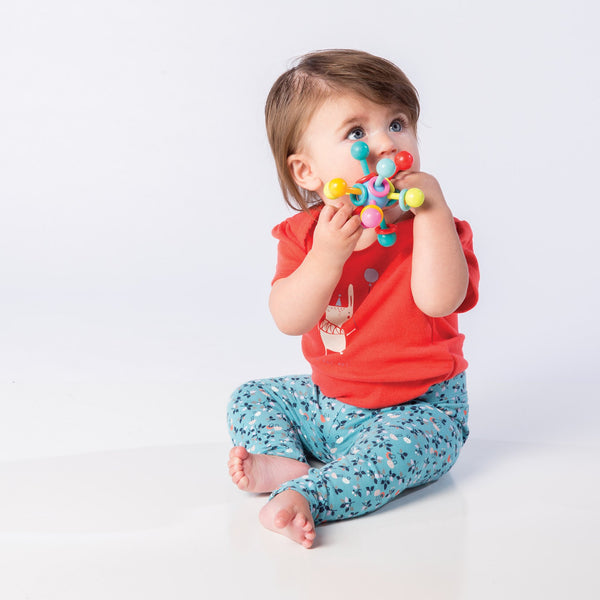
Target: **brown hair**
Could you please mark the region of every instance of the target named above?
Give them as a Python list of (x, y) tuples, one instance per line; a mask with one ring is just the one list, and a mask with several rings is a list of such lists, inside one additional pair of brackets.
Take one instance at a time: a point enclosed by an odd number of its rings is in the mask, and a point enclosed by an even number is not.
[(399, 105), (405, 110), (412, 126), (416, 127), (420, 109), (417, 91), (402, 71), (391, 62), (363, 51), (342, 49), (317, 51), (300, 57), (295, 65), (279, 77), (270, 90), (265, 107), (265, 119), (268, 138), (276, 164), (280, 186), (287, 204), (295, 210), (306, 210), (322, 201), (316, 193), (300, 188), (295, 182), (286, 163), (289, 156), (299, 151), (300, 140), (315, 110), (332, 94), (350, 91), (378, 104), (387, 105)]

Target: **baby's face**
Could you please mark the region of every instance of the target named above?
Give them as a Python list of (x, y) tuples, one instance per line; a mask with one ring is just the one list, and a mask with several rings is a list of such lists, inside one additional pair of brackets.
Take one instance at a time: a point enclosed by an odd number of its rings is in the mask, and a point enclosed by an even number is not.
[(393, 158), (400, 151), (408, 151), (413, 155), (414, 161), (411, 171), (420, 171), (420, 160), (416, 135), (413, 127), (409, 125), (406, 114), (398, 107), (376, 104), (360, 96), (348, 93), (335, 95), (328, 99), (315, 111), (302, 137), (300, 148), (307, 157), (320, 185), (316, 190), (325, 203), (339, 204), (340, 200), (331, 201), (323, 195), (323, 186), (333, 178), (343, 178), (350, 186), (364, 175), (360, 162), (351, 156), (351, 145), (358, 140), (365, 141), (371, 150), (367, 159), (370, 172), (375, 172), (375, 165), (381, 158)]

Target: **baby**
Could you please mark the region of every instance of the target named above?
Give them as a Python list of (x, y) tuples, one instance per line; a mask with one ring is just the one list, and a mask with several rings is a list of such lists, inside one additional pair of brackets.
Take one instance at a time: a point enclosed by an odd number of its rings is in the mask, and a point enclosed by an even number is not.
[[(314, 544), (317, 524), (368, 514), (398, 496), (403, 490), (437, 480), (453, 466), (468, 435), (468, 406), (462, 336), (458, 329), (458, 315), (477, 303), (479, 274), (469, 224), (454, 218), (435, 177), (421, 171), (416, 129), (420, 110), (417, 92), (403, 72), (390, 61), (356, 50), (331, 50), (307, 54), (274, 83), (266, 103), (266, 126), (284, 198), (289, 205), (301, 211), (272, 230), (279, 242), (277, 265), (269, 300), (270, 311), (281, 332), (302, 337), (302, 349), (313, 373), (247, 382), (235, 391), (228, 407), (228, 423), (233, 445), (228, 464), (232, 481), (243, 491), (271, 494), (259, 517), (264, 527), (287, 536), (308, 549)], [(413, 155), (412, 167), (390, 178), (394, 189), (421, 188), (425, 203), (412, 209), (400, 202), (390, 202), (381, 209), (386, 226), (397, 235), (393, 246), (378, 244), (378, 228), (364, 228), (349, 195), (332, 200), (324, 188), (331, 179), (342, 178), (351, 185), (362, 177), (361, 162), (353, 158), (351, 147), (358, 139), (369, 145), (368, 166), (373, 173), (377, 162), (405, 151)], [(316, 459), (323, 465), (313, 469), (307, 459)]]

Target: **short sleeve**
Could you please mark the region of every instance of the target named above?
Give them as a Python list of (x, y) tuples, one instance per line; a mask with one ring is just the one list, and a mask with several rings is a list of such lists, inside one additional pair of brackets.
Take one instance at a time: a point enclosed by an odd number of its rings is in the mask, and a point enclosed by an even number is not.
[(466, 221), (461, 221), (455, 218), (456, 227), (467, 263), (469, 274), (469, 281), (466, 296), (463, 302), (456, 311), (458, 313), (464, 313), (471, 309), (477, 304), (479, 296), (479, 282), (480, 278), (479, 267), (473, 248), (473, 235), (471, 227)]
[(272, 235), (278, 240), (276, 269), (272, 284), (279, 279), (287, 277), (297, 269), (304, 260), (308, 252), (312, 246), (312, 236), (318, 215), (313, 212), (308, 213), (304, 212), (288, 219), (275, 227), (272, 231)]

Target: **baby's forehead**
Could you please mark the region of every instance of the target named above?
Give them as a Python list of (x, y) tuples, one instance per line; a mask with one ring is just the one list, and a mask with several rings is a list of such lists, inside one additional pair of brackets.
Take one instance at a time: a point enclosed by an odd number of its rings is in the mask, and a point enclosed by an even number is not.
[(372, 113), (378, 113), (382, 110), (390, 115), (401, 113), (408, 117), (411, 113), (410, 109), (402, 102), (392, 97), (389, 101), (381, 101), (350, 89), (348, 90), (334, 90), (329, 94), (316, 102), (312, 111), (310, 120), (312, 120), (318, 115), (322, 113), (329, 113), (338, 118), (342, 118), (346, 115), (367, 116)]
[(339, 87), (329, 87), (326, 93), (321, 96), (320, 101), (323, 102), (342, 98), (346, 98), (358, 102), (363, 102), (370, 103), (375, 105), (393, 108), (407, 108), (406, 103), (392, 93), (386, 94), (382, 94), (380, 90), (371, 89), (366, 86), (356, 87), (356, 88), (349, 86)]

